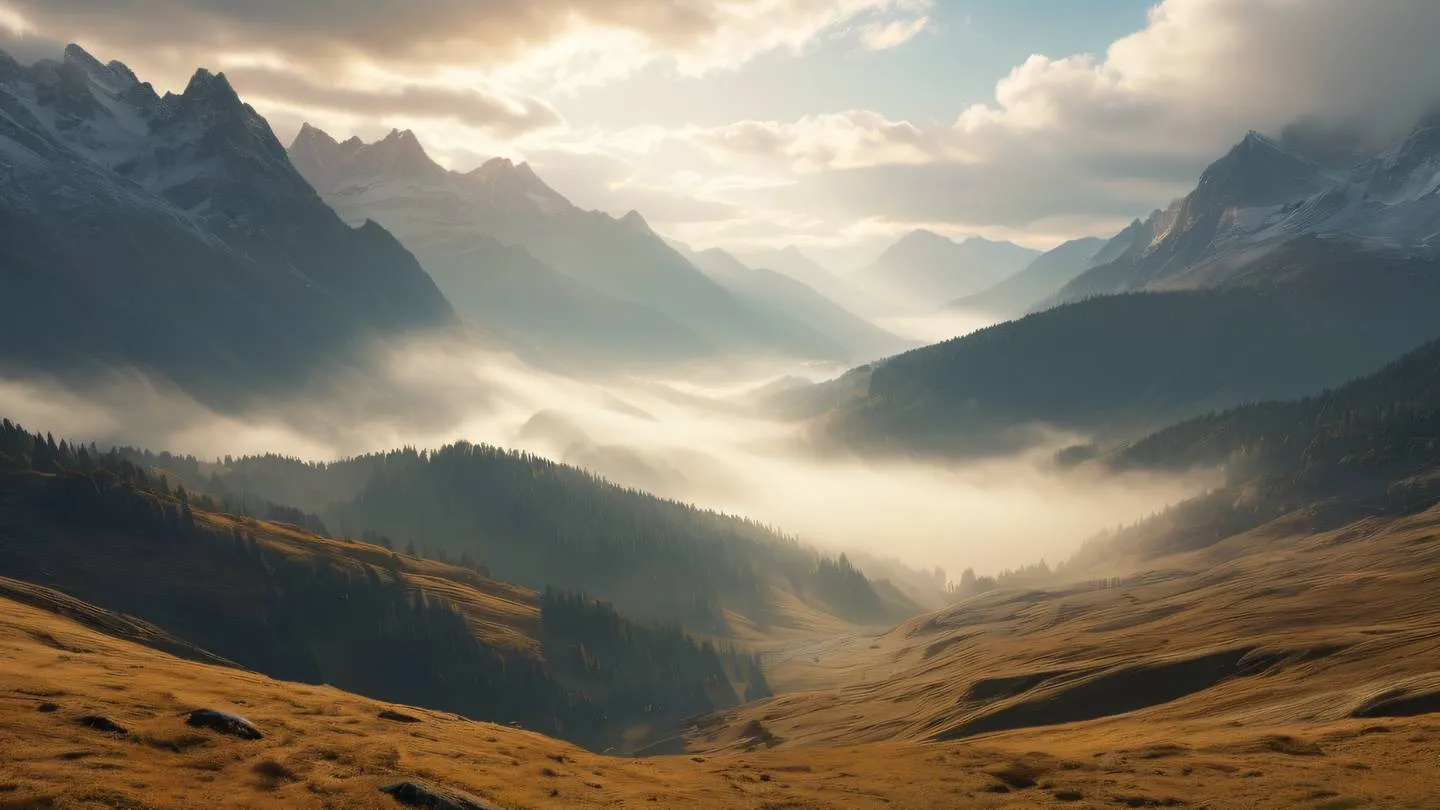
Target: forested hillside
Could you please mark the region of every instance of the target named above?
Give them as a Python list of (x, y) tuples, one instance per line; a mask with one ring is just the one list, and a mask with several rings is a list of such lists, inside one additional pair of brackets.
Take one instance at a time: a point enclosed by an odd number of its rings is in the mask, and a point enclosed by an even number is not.
[(1440, 501), (1440, 344), (1438, 340), (1410, 353), (1372, 375), (1321, 394), (1295, 401), (1258, 403), (1189, 420), (1119, 449), (1095, 461), (1112, 469), (1188, 469), (1201, 466), (1223, 466), (1228, 480), (1224, 487), (1091, 544), (1076, 559), (1081, 566), (1120, 552), (1147, 555), (1206, 545), (1301, 509), (1315, 532), (1366, 516), (1416, 512)]
[(881, 598), (869, 581), (845, 560), (828, 560), (808, 546), (754, 521), (700, 509), (611, 484), (587, 472), (531, 455), (460, 442), (434, 451), (401, 450), (326, 464), (310, 464), (275, 456), (228, 459), (218, 465), (202, 465), (193, 459), (131, 454), (138, 462), (165, 467), (217, 494), (282, 502), (319, 515), (331, 530), (347, 536), (383, 535), (398, 547), (457, 560), (461, 555), (484, 562), (496, 576), (532, 587), (583, 591), (612, 602), (623, 612), (638, 617), (677, 622), (704, 633), (725, 633), (730, 610), (763, 625), (772, 619), (776, 590), (790, 593), (812, 607), (855, 622), (882, 622), (916, 611), (915, 606)]
[(328, 540), (291, 526), (224, 512), (225, 502), (178, 487), (125, 456), (29, 433), (7, 421), (0, 423), (0, 568), (7, 576), (57, 589), (91, 603), (138, 617), (214, 654), (277, 678), (323, 683), (377, 698), (457, 712), (470, 717), (518, 724), (594, 747), (643, 743), (685, 717), (769, 693), (757, 659), (744, 651), (695, 640), (675, 627), (638, 625), (609, 606), (576, 594), (534, 591), (490, 579), (477, 564), (467, 568), (407, 556), (369, 543)]
[(1011, 452), (1036, 439), (1037, 428), (1091, 435), (1104, 444), (1133, 439), (1177, 421), (1241, 403), (1303, 396), (1361, 374), (1440, 335), (1434, 313), (1440, 304), (1440, 261), (1433, 252), (1402, 251), (1307, 237), (1276, 251), (1221, 289), (1107, 296), (1063, 306), (892, 358), (875, 366), (865, 396), (846, 400), (826, 416), (821, 426), (827, 442), (868, 452), (952, 455)]

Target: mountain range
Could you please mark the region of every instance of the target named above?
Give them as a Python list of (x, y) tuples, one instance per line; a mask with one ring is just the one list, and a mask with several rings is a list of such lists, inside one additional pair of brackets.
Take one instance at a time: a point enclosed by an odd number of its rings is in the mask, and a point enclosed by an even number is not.
[(1007, 452), (1056, 433), (1116, 442), (1176, 420), (1257, 399), (1292, 397), (1339, 384), (1440, 334), (1433, 312), (1440, 303), (1440, 254), (1430, 240), (1440, 213), (1440, 129), (1427, 119), (1389, 148), (1339, 173), (1290, 151), (1274, 140), (1252, 133), (1203, 172), (1195, 190), (1166, 210), (1129, 226), (1093, 254), (1087, 268), (1026, 317), (873, 364), (864, 389), (832, 388), (828, 411), (814, 423), (821, 440), (872, 452), (935, 453)]
[(674, 360), (738, 352), (785, 354), (831, 359), (855, 359), (852, 348), (775, 308), (774, 302), (754, 301), (753, 290), (733, 291), (702, 272), (653, 231), (637, 211), (618, 218), (601, 212), (582, 210), (544, 183), (529, 165), (495, 157), (467, 174), (446, 170), (430, 158), (413, 133), (397, 131), (371, 144), (353, 138), (342, 143), (307, 124), (289, 148), (295, 165), (347, 221), (375, 219), (413, 249), (463, 314), (559, 353), (585, 352), (591, 360)]
[(889, 355), (917, 345), (873, 324), (827, 297), (808, 284), (786, 273), (761, 267), (751, 268), (720, 247), (697, 252), (680, 243), (671, 242), (673, 246), (702, 272), (757, 310), (773, 312), (775, 318), (788, 318), (813, 330), (835, 344), (845, 357), (867, 360)]
[(120, 62), (102, 63), (73, 44), (59, 61), (46, 59), (26, 68), (0, 52), (0, 296), (17, 303), (0, 322), (0, 364), (25, 373), (66, 374), (128, 365), (162, 375), (202, 395), (222, 391), (229, 394), (293, 384), (321, 368), (347, 362), (367, 339), (451, 325), (453, 310), (413, 256), (383, 228), (368, 220), (350, 228), (327, 206), (294, 168), (266, 122), (238, 97), (224, 75), (198, 70), (182, 93), (159, 95)]

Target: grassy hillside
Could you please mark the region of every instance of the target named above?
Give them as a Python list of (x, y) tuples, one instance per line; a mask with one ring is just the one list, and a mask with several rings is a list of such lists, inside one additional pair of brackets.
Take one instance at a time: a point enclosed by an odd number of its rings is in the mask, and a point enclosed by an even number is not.
[(477, 566), (465, 567), (399, 554), (377, 545), (323, 538), (295, 525), (225, 514), (209, 496), (188, 494), (113, 453), (101, 455), (25, 431), (0, 422), (0, 569), (15, 579), (56, 589), (96, 605), (133, 615), (182, 642), (242, 666), (291, 680), (331, 684), (362, 694), (526, 726), (596, 747), (642, 745), (664, 737), (680, 718), (768, 692), (755, 657), (693, 638), (674, 627), (638, 625), (608, 606), (575, 594), (544, 593), (492, 579)]
[[(278, 681), (244, 671), (189, 662), (96, 631), (42, 609), (0, 598), (0, 751), (0, 801), (12, 807), (400, 808), (380, 787), (404, 780), (422, 781), (512, 809), (549, 807), (844, 808), (928, 809), (940, 802), (962, 807), (1111, 806), (1316, 807), (1433, 806), (1429, 779), (1440, 750), (1440, 722), (1421, 716), (1321, 722), (1280, 732), (1263, 725), (1173, 726), (1149, 721), (1048, 731), (1043, 735), (1010, 733), (946, 743), (894, 743), (724, 751), (638, 760), (605, 758), (534, 733), (366, 699), (331, 687)], [(187, 727), (186, 713), (198, 707), (240, 712), (266, 735), (256, 742)], [(76, 721), (85, 716), (106, 716), (128, 730), (124, 735), (97, 731)], [(418, 722), (398, 722), (381, 712), (397, 712)]]

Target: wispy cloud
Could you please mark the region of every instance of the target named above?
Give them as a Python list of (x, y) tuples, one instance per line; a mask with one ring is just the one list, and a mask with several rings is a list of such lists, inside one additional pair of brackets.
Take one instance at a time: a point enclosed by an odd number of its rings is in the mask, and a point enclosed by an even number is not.
[(861, 27), (861, 42), (865, 49), (875, 51), (890, 49), (906, 43), (927, 28), (931, 21), (928, 15), (909, 19), (899, 19), (881, 23), (870, 23)]

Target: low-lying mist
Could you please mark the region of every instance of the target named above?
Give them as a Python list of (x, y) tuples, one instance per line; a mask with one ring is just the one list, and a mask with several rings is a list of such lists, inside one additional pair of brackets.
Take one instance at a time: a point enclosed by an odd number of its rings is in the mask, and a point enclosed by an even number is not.
[(0, 414), (32, 428), (103, 445), (130, 445), (207, 458), (272, 452), (319, 462), (404, 446), (433, 447), (461, 439), (528, 451), (595, 471), (616, 483), (764, 521), (824, 548), (861, 550), (923, 569), (941, 565), (953, 579), (967, 566), (983, 573), (1037, 561), (1063, 559), (1086, 537), (1153, 512), (1203, 489), (1205, 479), (1060, 473), (1049, 464), (1054, 445), (1009, 458), (957, 464), (882, 462), (813, 457), (802, 449), (799, 426), (765, 418), (748, 405), (745, 394), (784, 376), (823, 379), (841, 369), (788, 367), (760, 362), (584, 382), (531, 368), (510, 355), (477, 349), (461, 341), (431, 340), (376, 351), (377, 375), (326, 383), (321, 391), (281, 399), (263, 410), (227, 415), (208, 409), (176, 389), (138, 374), (117, 374), (79, 391), (41, 380), (0, 381)]

